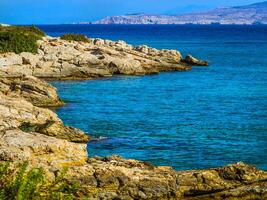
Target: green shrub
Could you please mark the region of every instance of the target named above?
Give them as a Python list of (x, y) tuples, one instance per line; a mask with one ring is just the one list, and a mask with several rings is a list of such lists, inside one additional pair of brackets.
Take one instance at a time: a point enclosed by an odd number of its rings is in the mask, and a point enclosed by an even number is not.
[(86, 43), (90, 42), (90, 39), (85, 36), (86, 35), (76, 34), (64, 34), (66, 35), (62, 35), (60, 38), (64, 40), (71, 41), (77, 41), (88, 42)]
[(13, 167), (12, 168), (8, 162), (3, 162), (5, 163), (0, 163), (0, 200), (26, 200), (45, 199), (49, 200), (58, 199), (74, 199), (78, 190), (77, 184), (70, 182), (65, 179), (66, 173), (68, 171), (64, 170), (59, 176), (57, 176), (53, 182), (46, 181), (43, 169), (39, 168), (28, 169), (28, 163), (26, 162), (19, 166)]
[(32, 26), (0, 26), (0, 53), (10, 52), (14, 52), (17, 53), (26, 52), (37, 53), (37, 49), (38, 49), (36, 41), (42, 37), (45, 36), (45, 33), (36, 27)]
[(29, 34), (28, 35), (19, 33), (11, 32), (0, 32), (0, 53), (11, 52), (19, 53), (24, 52), (28, 52), (37, 53), (38, 47), (36, 43), (36, 42), (39, 38), (39, 37), (35, 35)]
[(8, 32), (19, 33), (28, 35), (29, 34), (38, 36), (42, 37), (45, 36), (45, 33), (41, 30), (38, 28), (34, 26), (0, 26), (0, 32)]

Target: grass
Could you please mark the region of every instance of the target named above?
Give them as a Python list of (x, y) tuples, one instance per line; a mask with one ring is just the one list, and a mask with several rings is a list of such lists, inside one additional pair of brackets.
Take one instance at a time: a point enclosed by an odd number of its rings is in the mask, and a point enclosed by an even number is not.
[(71, 41), (79, 41), (89, 43), (90, 41), (91, 40), (84, 35), (78, 34), (64, 34), (66, 35), (62, 35), (60, 38), (64, 40)]
[(45, 33), (36, 27), (32, 26), (0, 26), (0, 53), (13, 52), (17, 53), (26, 52), (37, 53), (38, 47), (36, 41), (46, 35), (45, 34)]
[(11, 167), (10, 162), (2, 162), (0, 165), (0, 200), (39, 200), (37, 199), (58, 200), (65, 199), (69, 200), (74, 199), (78, 190), (78, 185), (74, 183), (67, 181), (65, 178), (67, 171), (66, 169), (56, 177), (54, 181), (50, 182), (46, 179), (43, 169), (37, 168), (29, 169), (27, 162), (15, 167)]

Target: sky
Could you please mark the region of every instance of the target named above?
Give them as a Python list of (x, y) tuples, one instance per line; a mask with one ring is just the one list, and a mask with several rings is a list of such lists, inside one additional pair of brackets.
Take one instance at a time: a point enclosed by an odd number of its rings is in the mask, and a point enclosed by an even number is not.
[(103, 18), (107, 16), (120, 15), (134, 13), (163, 14), (179, 14), (188, 12), (203, 11), (218, 7), (245, 5), (261, 1), (262, 0), (0, 0), (0, 23), (13, 24), (58, 24), (95, 21)]

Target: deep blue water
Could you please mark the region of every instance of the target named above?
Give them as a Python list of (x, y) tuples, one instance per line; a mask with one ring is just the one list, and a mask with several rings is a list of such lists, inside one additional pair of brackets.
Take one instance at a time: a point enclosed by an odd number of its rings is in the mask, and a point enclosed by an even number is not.
[(158, 48), (178, 49), (184, 55), (189, 53), (212, 62), (209, 67), (195, 67), (192, 71), (184, 72), (163, 73), (156, 75), (137, 77), (120, 76), (112, 78), (87, 81), (52, 82), (58, 89), (60, 96), (69, 104), (57, 110), (58, 114), (65, 123), (80, 128), (95, 137), (107, 137), (99, 141), (93, 141), (88, 144), (88, 151), (90, 156), (103, 156), (117, 154), (127, 158), (132, 158), (147, 161), (160, 165), (170, 165), (177, 169), (199, 169), (219, 166), (239, 161), (243, 161), (267, 170), (267, 26), (114, 26), (92, 25), (63, 25), (59, 26), (39, 26), (50, 35), (57, 36), (68, 32), (85, 34), (91, 37), (96, 37), (119, 40), (124, 40), (132, 44), (145, 44)]

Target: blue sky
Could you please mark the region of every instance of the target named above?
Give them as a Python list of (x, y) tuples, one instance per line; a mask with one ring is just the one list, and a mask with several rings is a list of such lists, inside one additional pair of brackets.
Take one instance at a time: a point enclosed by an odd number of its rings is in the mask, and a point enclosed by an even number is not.
[(139, 12), (155, 14), (176, 14), (187, 12), (207, 10), (216, 7), (242, 5), (253, 3), (261, 1), (262, 0), (0, 0), (0, 23), (17, 24), (50, 24), (69, 23), (85, 21), (94, 21), (102, 18), (106, 16), (126, 14), (129, 13), (141, 13)]

